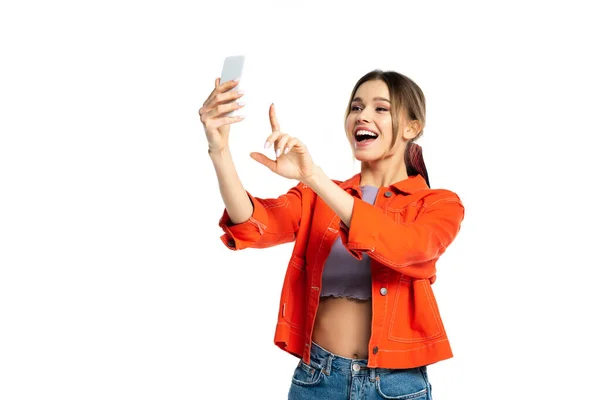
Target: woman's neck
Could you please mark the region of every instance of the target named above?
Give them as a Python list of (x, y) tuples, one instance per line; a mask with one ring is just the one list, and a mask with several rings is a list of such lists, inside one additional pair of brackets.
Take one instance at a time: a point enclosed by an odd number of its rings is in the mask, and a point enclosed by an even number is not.
[(361, 167), (361, 178), (360, 185), (365, 185), (379, 187), (386, 187), (408, 178), (406, 167), (404, 160), (400, 160), (398, 163), (391, 159), (372, 162), (362, 162)]

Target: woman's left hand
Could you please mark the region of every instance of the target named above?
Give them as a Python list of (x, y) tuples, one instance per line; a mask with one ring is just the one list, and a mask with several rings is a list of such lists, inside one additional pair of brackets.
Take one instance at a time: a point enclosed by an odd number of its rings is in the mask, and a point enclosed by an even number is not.
[(270, 105), (269, 114), (272, 129), (272, 133), (267, 139), (265, 143), (265, 149), (273, 146), (276, 156), (274, 160), (267, 157), (261, 153), (255, 152), (250, 154), (253, 159), (264, 165), (272, 171), (283, 177), (304, 182), (310, 178), (316, 171), (316, 167), (305, 145), (297, 139), (281, 132), (276, 118), (274, 105)]

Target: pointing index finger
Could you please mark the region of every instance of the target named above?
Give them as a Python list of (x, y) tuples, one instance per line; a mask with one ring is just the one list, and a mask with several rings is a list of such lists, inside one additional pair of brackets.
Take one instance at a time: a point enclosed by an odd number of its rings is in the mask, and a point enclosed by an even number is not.
[(280, 130), (279, 124), (276, 117), (274, 104), (271, 104), (269, 111), (270, 123), (271, 123), (272, 131), (275, 132)]

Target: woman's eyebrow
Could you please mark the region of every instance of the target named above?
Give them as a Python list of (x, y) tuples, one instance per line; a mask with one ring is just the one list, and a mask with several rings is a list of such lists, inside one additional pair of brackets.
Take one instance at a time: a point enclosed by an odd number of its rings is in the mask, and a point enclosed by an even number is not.
[[(390, 100), (382, 97), (376, 97), (372, 99), (376, 101), (384, 101), (390, 103), (391, 103)], [(362, 102), (362, 99), (360, 97), (356, 97), (351, 101), (355, 102), (354, 101)]]

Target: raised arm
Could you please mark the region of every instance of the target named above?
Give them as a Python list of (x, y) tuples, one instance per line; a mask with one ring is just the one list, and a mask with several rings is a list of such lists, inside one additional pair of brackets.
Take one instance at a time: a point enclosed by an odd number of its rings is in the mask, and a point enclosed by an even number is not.
[(219, 184), (220, 193), (231, 219), (234, 223), (240, 223), (249, 219), (252, 213), (252, 204), (248, 198), (235, 168), (229, 149), (229, 139), (230, 125), (244, 119), (239, 116), (232, 117), (227, 114), (244, 106), (237, 101), (242, 97), (243, 93), (233, 90), (239, 82), (232, 81), (221, 84), (218, 77), (215, 81), (215, 86), (199, 111), (200, 119), (203, 125), (208, 144), (208, 151), (214, 166)]
[(272, 246), (294, 240), (300, 221), (302, 210), (302, 191), (299, 186), (292, 188), (284, 195), (271, 199), (256, 198), (246, 191), (239, 178), (229, 148), (229, 133), (231, 124), (242, 120), (242, 118), (228, 116), (229, 112), (244, 107), (236, 101), (244, 94), (234, 90), (237, 82), (229, 82), (222, 84), (217, 79), (213, 90), (199, 111), (200, 117), (208, 142), (208, 152), (214, 167), (225, 209), (219, 223), (224, 232), (221, 239), (226, 246), (234, 250), (252, 247), (259, 248)]
[(388, 216), (380, 209), (347, 193), (324, 174), (320, 169), (307, 183), (336, 213), (340, 217), (341, 223), (340, 236), (343, 244), (355, 258), (362, 259), (364, 252), (382, 264), (415, 278), (429, 278), (434, 272), (430, 261), (438, 258), (454, 240), (459, 231), (464, 215), (464, 207), (458, 196), (450, 191), (441, 192), (438, 197), (429, 204), (426, 210), (414, 222), (408, 223), (397, 222)]

